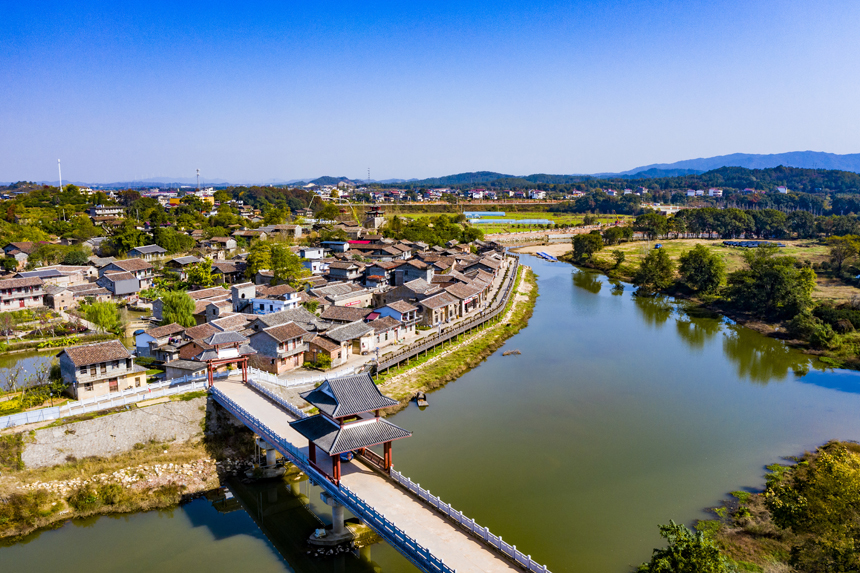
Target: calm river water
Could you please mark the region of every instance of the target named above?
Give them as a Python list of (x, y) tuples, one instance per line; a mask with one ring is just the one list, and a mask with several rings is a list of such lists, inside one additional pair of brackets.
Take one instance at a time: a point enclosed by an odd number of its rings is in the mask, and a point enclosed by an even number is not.
[[(635, 298), (630, 287), (615, 289), (603, 276), (523, 256), (539, 275), (540, 296), (530, 325), (505, 345), (523, 354), (503, 357), (500, 350), (477, 369), (429, 396), (430, 407), (421, 412), (413, 405), (396, 416), (396, 423), (414, 431), (414, 436), (394, 445), (394, 463), (399, 470), (556, 572), (617, 573), (648, 559), (652, 548), (660, 544), (656, 526), (671, 519), (687, 523), (708, 516), (702, 509), (716, 504), (733, 490), (762, 487), (764, 467), (832, 439), (860, 439), (860, 372), (817, 370), (809, 357), (717, 317), (693, 316), (671, 301)], [(302, 498), (257, 487), (237, 496), (258, 501), (231, 513), (220, 513), (204, 499), (172, 511), (101, 519), (36, 535), (27, 543), (0, 549), (0, 564), (4, 571), (37, 571), (61, 564), (66, 571), (162, 570), (190, 572), (227, 569), (236, 564), (253, 571), (370, 571), (372, 566), (353, 558), (327, 562), (302, 559), (303, 537), (313, 531), (315, 520), (302, 503), (326, 519), (318, 494), (304, 484)], [(373, 566), (387, 573), (416, 570), (384, 544), (372, 549)]]

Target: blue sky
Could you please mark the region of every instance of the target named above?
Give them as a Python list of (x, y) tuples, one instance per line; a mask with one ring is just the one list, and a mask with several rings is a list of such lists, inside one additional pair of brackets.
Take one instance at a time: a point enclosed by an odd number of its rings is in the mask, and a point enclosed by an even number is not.
[(55, 179), (57, 158), (62, 158), (64, 179), (104, 182), (162, 176), (191, 178), (198, 167), (204, 177), (258, 182), (330, 175), (375, 179), (424, 177), (479, 170), (520, 174), (619, 171), (646, 164), (733, 153), (774, 153), (807, 149), (837, 153), (860, 153), (860, 33), (860, 2), (850, 1), (724, 1), (434, 2), (204, 2), (92, 3), (6, 2), (0, 4), (0, 181)]

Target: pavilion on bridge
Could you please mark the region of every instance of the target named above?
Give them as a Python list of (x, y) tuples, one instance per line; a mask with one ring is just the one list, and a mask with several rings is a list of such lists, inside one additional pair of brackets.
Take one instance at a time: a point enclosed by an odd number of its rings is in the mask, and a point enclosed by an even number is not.
[[(396, 400), (383, 396), (368, 374), (326, 380), (319, 387), (299, 395), (319, 410), (319, 414), (293, 422), (289, 425), (309, 440), (309, 458), (316, 464), (316, 448), (331, 457), (334, 482), (339, 484), (341, 476), (340, 455), (349, 452), (357, 452), (388, 473), (392, 466), (391, 441), (411, 436), (411, 432), (397, 426), (380, 417), (380, 410), (397, 404)], [(368, 448), (383, 444), (384, 456), (380, 457)]]
[(256, 350), (249, 346), (247, 337), (232, 331), (216, 332), (203, 340), (204, 345), (210, 347), (194, 357), (194, 361), (207, 363), (207, 372), (209, 387), (213, 385), (213, 375), (219, 367), (233, 364), (242, 369), (242, 380), (246, 383), (248, 379), (248, 359), (250, 355), (256, 354)]

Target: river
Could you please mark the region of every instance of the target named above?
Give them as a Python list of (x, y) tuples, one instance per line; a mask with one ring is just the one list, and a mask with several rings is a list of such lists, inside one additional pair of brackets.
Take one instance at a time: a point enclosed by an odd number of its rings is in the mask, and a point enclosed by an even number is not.
[[(656, 525), (673, 520), (690, 524), (734, 490), (763, 487), (764, 466), (831, 440), (860, 438), (860, 372), (817, 369), (810, 357), (719, 317), (689, 313), (670, 300), (633, 297), (631, 288), (614, 289), (604, 276), (524, 256), (539, 275), (540, 295), (530, 325), (477, 368), (429, 396), (430, 407), (422, 411), (412, 405), (393, 419), (415, 435), (394, 445), (395, 467), (555, 572), (618, 573), (648, 559), (653, 548), (661, 544)], [(94, 554), (117, 569), (148, 570), (121, 556), (130, 545), (141, 562), (175, 571), (174, 559), (191, 572), (243, 562), (252, 570), (318, 570), (271, 544), (244, 511), (231, 512), (229, 525), (212, 526), (223, 518), (204, 499), (167, 513), (149, 513), (88, 523), (89, 535), (73, 524), (35, 537), (28, 543), (0, 549), (3, 571), (44, 570), (56, 562), (51, 555), (71, 547), (85, 557)], [(373, 547), (372, 559), (383, 572), (416, 570), (385, 545)], [(322, 561), (322, 570), (363, 570), (357, 558), (345, 564)], [(313, 510), (326, 519), (317, 492), (305, 492)], [(64, 569), (83, 572), (87, 560)], [(502, 356), (502, 350), (520, 349), (522, 355)]]

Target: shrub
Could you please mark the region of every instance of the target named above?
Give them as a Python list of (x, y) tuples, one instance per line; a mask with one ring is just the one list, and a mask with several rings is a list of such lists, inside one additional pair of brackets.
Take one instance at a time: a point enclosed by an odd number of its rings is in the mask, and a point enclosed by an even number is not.
[(830, 349), (838, 346), (840, 341), (839, 337), (834, 331), (832, 327), (828, 324), (819, 324), (813, 331), (809, 337), (809, 341), (812, 346), (819, 349)]
[(121, 485), (116, 483), (114, 483), (101, 485), (98, 489), (97, 496), (105, 505), (115, 505), (121, 502), (125, 497), (125, 491)]
[(93, 510), (101, 506), (102, 502), (97, 493), (91, 486), (84, 486), (75, 490), (68, 498), (68, 503), (74, 508), (79, 511), (88, 511)]

